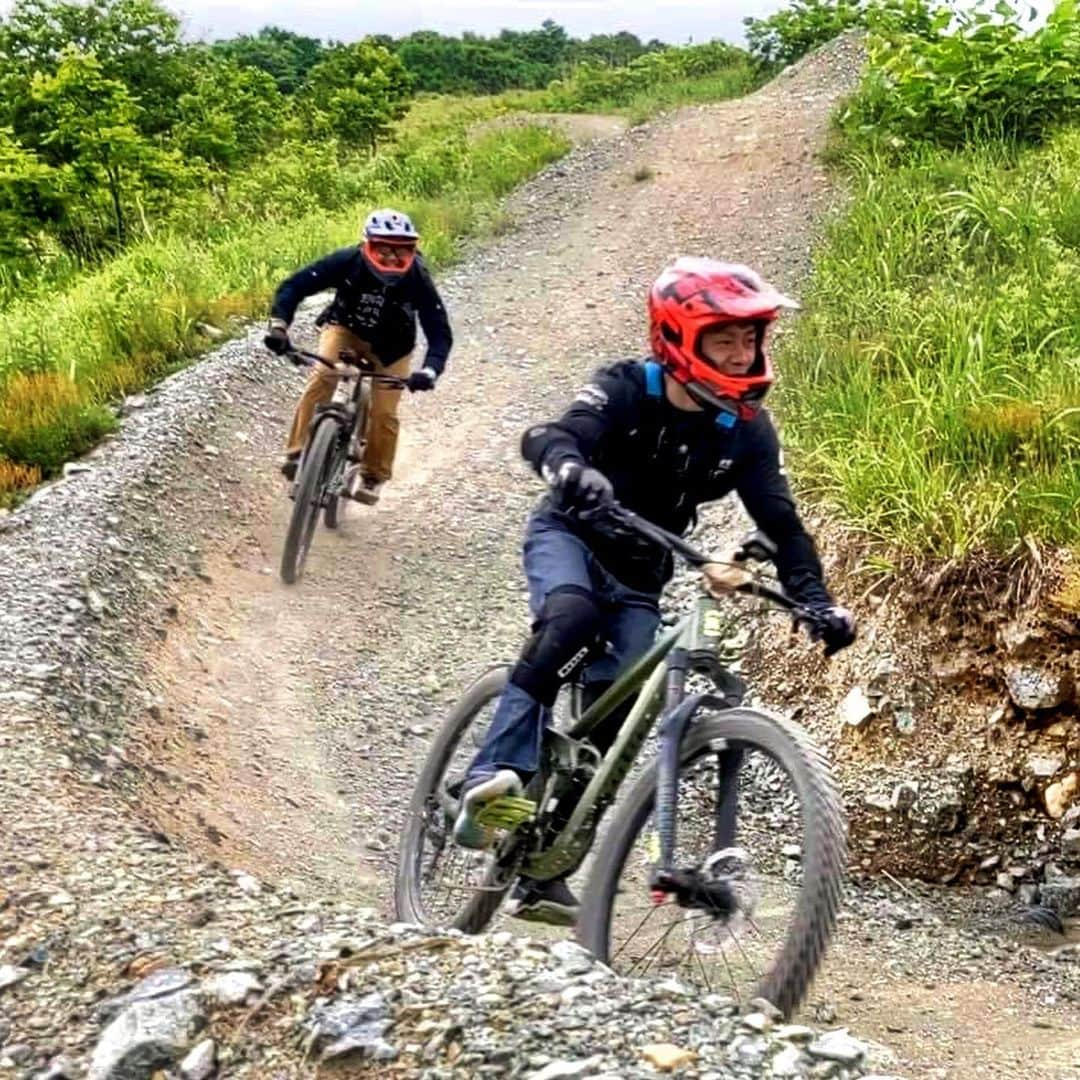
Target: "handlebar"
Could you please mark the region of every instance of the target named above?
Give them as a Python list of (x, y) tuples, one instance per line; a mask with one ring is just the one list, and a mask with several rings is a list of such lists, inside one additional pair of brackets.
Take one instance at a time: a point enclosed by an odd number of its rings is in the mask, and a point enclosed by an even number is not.
[[(641, 517), (615, 501), (609, 501), (579, 514), (581, 520), (605, 518), (617, 525), (632, 531), (663, 548), (681, 557), (692, 566), (700, 568), (707, 564), (727, 561), (707, 555), (681, 537)], [(736, 586), (731, 590), (737, 593), (762, 598), (792, 614), (797, 622), (805, 622), (815, 627), (823, 625), (823, 621), (819, 615), (797, 603), (777, 589), (761, 582), (749, 581)], [(742, 543), (734, 558), (740, 562), (752, 559), (769, 559), (775, 554), (775, 547), (766, 539), (755, 534)]]
[[(340, 350), (337, 361), (357, 370), (342, 375), (346, 378), (366, 378), (396, 388), (407, 388), (407, 381), (398, 377), (379, 372), (373, 369), (369, 361), (350, 350)], [(336, 372), (337, 364), (315, 353), (291, 346), (282, 355), (297, 366), (312, 367), (319, 364)]]

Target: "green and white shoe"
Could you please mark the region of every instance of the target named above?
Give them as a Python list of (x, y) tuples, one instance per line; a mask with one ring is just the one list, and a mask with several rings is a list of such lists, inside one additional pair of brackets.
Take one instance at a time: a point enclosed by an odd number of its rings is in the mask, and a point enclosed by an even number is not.
[(511, 830), (531, 819), (535, 813), (535, 804), (523, 796), (524, 789), (521, 779), (513, 770), (503, 769), (490, 776), (483, 776), (465, 784), (459, 812), (454, 825), (453, 838), (457, 846), (473, 849), (484, 849), (492, 845), (496, 829)]

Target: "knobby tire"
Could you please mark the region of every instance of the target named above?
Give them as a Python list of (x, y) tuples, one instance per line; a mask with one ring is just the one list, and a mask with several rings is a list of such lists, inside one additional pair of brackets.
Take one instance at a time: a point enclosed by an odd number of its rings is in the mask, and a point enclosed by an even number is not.
[[(681, 767), (708, 751), (716, 739), (763, 750), (786, 772), (798, 794), (804, 826), (803, 887), (786, 937), (771, 967), (758, 986), (757, 995), (769, 1001), (786, 1016), (790, 1016), (804, 998), (823, 957), (836, 922), (846, 865), (846, 826), (840, 802), (827, 762), (800, 727), (785, 720), (744, 708), (725, 709), (717, 698), (708, 707), (721, 710), (691, 726), (684, 738), (680, 752)], [(603, 962), (610, 963), (612, 916), (619, 884), (628, 857), (654, 809), (658, 771), (654, 762), (632, 787), (600, 845), (584, 895), (577, 933), (579, 942)]]

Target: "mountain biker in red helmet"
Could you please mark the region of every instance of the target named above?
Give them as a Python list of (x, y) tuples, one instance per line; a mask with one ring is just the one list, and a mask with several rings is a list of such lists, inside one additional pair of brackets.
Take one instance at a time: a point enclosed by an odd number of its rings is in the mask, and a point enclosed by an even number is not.
[[(624, 666), (649, 649), (659, 622), (659, 596), (674, 569), (670, 555), (645, 540), (607, 533), (600, 522), (584, 522), (573, 513), (611, 499), (671, 531), (682, 533), (695, 523), (697, 507), (735, 491), (752, 518), (777, 546), (775, 561), (781, 583), (793, 600), (822, 614), (827, 656), (855, 640), (854, 619), (829, 596), (814, 545), (799, 517), (783, 470), (778, 436), (762, 401), (774, 377), (765, 342), (768, 329), (783, 308), (797, 306), (746, 266), (683, 257), (663, 271), (648, 299), (653, 358), (600, 368), (559, 420), (530, 427), (523, 436), (522, 452), (551, 489), (531, 515), (525, 533), (524, 558), (534, 630), (513, 669), (486, 736), (466, 775), (454, 836), (460, 847), (482, 847), (488, 838), (476, 821), (477, 810), (496, 797), (519, 794), (537, 768), (542, 730), (561, 684), (585, 661), (586, 706), (597, 699)], [(575, 920), (578, 905), (563, 878), (540, 883), (521, 878), (511, 895), (512, 911), (520, 918), (567, 924)], [(600, 751), (608, 749), (632, 702), (592, 736)], [(725, 567), (706, 567), (706, 583), (714, 592), (726, 588)], [(600, 660), (588, 660), (589, 646), (599, 637), (609, 644)]]
[[(363, 243), (333, 253), (297, 271), (279, 286), (272, 303), (270, 325), (263, 343), (272, 351), (281, 355), (290, 349), (288, 330), (300, 301), (326, 289), (335, 289), (334, 298), (315, 323), (322, 328), (318, 354), (334, 362), (344, 348), (376, 363), (378, 371), (404, 379), (410, 391), (431, 390), (444, 367), (452, 344), (452, 335), (443, 302), (416, 248), (420, 237), (408, 216), (394, 209), (374, 210), (365, 221)], [(374, 383), (361, 475), (362, 485), (355, 497), (370, 504), (378, 500), (380, 486), (391, 477), (399, 428), (397, 409), (402, 390)], [(312, 371), (291, 423), (281, 472), (290, 480), (294, 477), (315, 408), (331, 399), (339, 375), (322, 365)], [(428, 343), (423, 368), (411, 372), (411, 355), (415, 345), (417, 315)]]

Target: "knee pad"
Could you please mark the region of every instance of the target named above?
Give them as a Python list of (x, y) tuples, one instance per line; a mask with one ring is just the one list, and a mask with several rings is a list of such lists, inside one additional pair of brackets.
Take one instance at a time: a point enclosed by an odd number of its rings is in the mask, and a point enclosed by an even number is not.
[(576, 586), (565, 586), (552, 591), (546, 598), (533, 627), (534, 631), (511, 675), (511, 680), (543, 705), (550, 707), (554, 702), (560, 686), (569, 678), (584, 660), (601, 627), (601, 610), (589, 592)]

